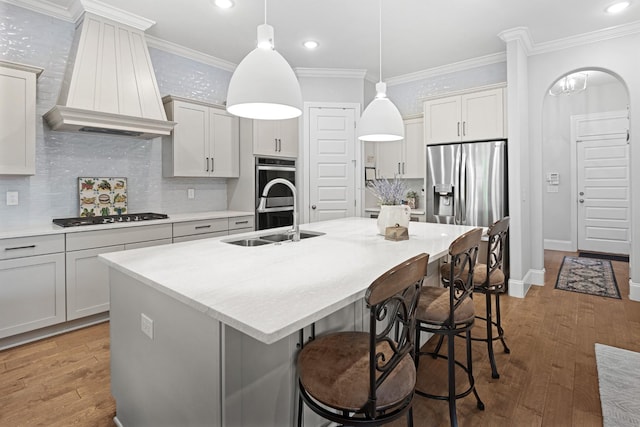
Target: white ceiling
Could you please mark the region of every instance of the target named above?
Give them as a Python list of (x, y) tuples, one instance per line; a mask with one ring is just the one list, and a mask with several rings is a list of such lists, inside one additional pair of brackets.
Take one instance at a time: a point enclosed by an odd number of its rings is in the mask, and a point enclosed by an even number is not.
[[(534, 43), (539, 44), (627, 24), (638, 27), (640, 23), (640, 0), (634, 0), (626, 12), (611, 17), (603, 11), (614, 0), (382, 0), (383, 80), (487, 55), (504, 53), (505, 44), (497, 35), (502, 31), (519, 27), (528, 27)], [(378, 78), (378, 0), (269, 0), (266, 21), (275, 28), (275, 48), (288, 60), (292, 67), (362, 69), (374, 78)], [(235, 7), (226, 11), (214, 7), (211, 0), (100, 0), (106, 4), (155, 21), (147, 34), (234, 64), (239, 63), (244, 56), (255, 47), (257, 25), (264, 23), (264, 0), (235, 0)], [(58, 9), (70, 16), (79, 6), (78, 0), (1, 0), (35, 9), (52, 11)], [(313, 53), (302, 48), (302, 42), (309, 38), (319, 41), (320, 47)]]

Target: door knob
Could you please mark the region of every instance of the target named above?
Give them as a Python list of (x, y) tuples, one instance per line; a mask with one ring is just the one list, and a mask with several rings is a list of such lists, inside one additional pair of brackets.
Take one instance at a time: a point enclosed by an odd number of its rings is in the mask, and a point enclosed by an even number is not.
[(316, 205), (312, 205), (312, 209), (315, 210), (316, 209)]
[(584, 195), (584, 192), (580, 192), (579, 195), (582, 196)]
[(580, 204), (581, 203), (584, 203), (584, 199), (579, 199)]

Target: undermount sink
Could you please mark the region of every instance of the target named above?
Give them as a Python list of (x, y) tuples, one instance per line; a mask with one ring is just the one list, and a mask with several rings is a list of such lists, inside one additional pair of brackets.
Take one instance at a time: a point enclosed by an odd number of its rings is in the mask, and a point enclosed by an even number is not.
[[(278, 234), (273, 234), (233, 240), (224, 240), (223, 242), (240, 246), (249, 247), (266, 245), (275, 243), (292, 241), (294, 235), (287, 233), (276, 233)], [(300, 231), (300, 240), (323, 235), (326, 233), (309, 231)]]
[(243, 239), (231, 241), (225, 241), (225, 243), (228, 243), (240, 246), (248, 247), (259, 246), (270, 244), (273, 242), (257, 239), (259, 238), (254, 238), (252, 239)]
[[(288, 233), (280, 233), (276, 234), (261, 236), (259, 237), (260, 239), (267, 240), (271, 242), (279, 242), (288, 241), (293, 239), (293, 235)], [(326, 234), (325, 233), (305, 231), (300, 231), (300, 240), (312, 237), (315, 237)]]

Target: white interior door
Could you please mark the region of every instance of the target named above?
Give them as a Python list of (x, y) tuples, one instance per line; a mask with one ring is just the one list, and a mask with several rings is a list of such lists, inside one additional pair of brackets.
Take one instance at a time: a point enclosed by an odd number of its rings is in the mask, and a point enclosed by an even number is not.
[(356, 189), (355, 110), (348, 108), (328, 108), (312, 107), (309, 113), (309, 204), (310, 208), (309, 221), (313, 222), (355, 216), (356, 206)]
[(578, 227), (578, 250), (622, 254), (629, 254), (630, 238), (629, 148), (626, 136), (613, 136), (579, 141), (577, 145)]

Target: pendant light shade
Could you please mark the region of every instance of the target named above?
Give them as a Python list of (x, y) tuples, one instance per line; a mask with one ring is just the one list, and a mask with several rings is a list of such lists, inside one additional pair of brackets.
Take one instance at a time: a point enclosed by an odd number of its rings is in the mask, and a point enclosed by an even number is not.
[(382, 82), (382, 0), (379, 0), (379, 56), (380, 80), (376, 85), (376, 95), (374, 99), (365, 109), (359, 122), (357, 134), (359, 139), (365, 141), (396, 141), (404, 138), (404, 125), (401, 114), (395, 105), (386, 97), (386, 84)]
[[(226, 103), (228, 112), (234, 115), (251, 119), (274, 120), (288, 119), (300, 116), (302, 112), (302, 96), (298, 80), (287, 61), (274, 49), (273, 38), (273, 27), (266, 24), (258, 26), (258, 47), (248, 54), (239, 64), (233, 74), (229, 84)], [(266, 1), (265, 3), (265, 22), (266, 20)]]
[(378, 93), (372, 102), (367, 106), (362, 115), (358, 127), (358, 139), (366, 141), (396, 141), (404, 138), (404, 125), (402, 117), (398, 109), (386, 96), (385, 91), (386, 83), (377, 83), (376, 88)]

